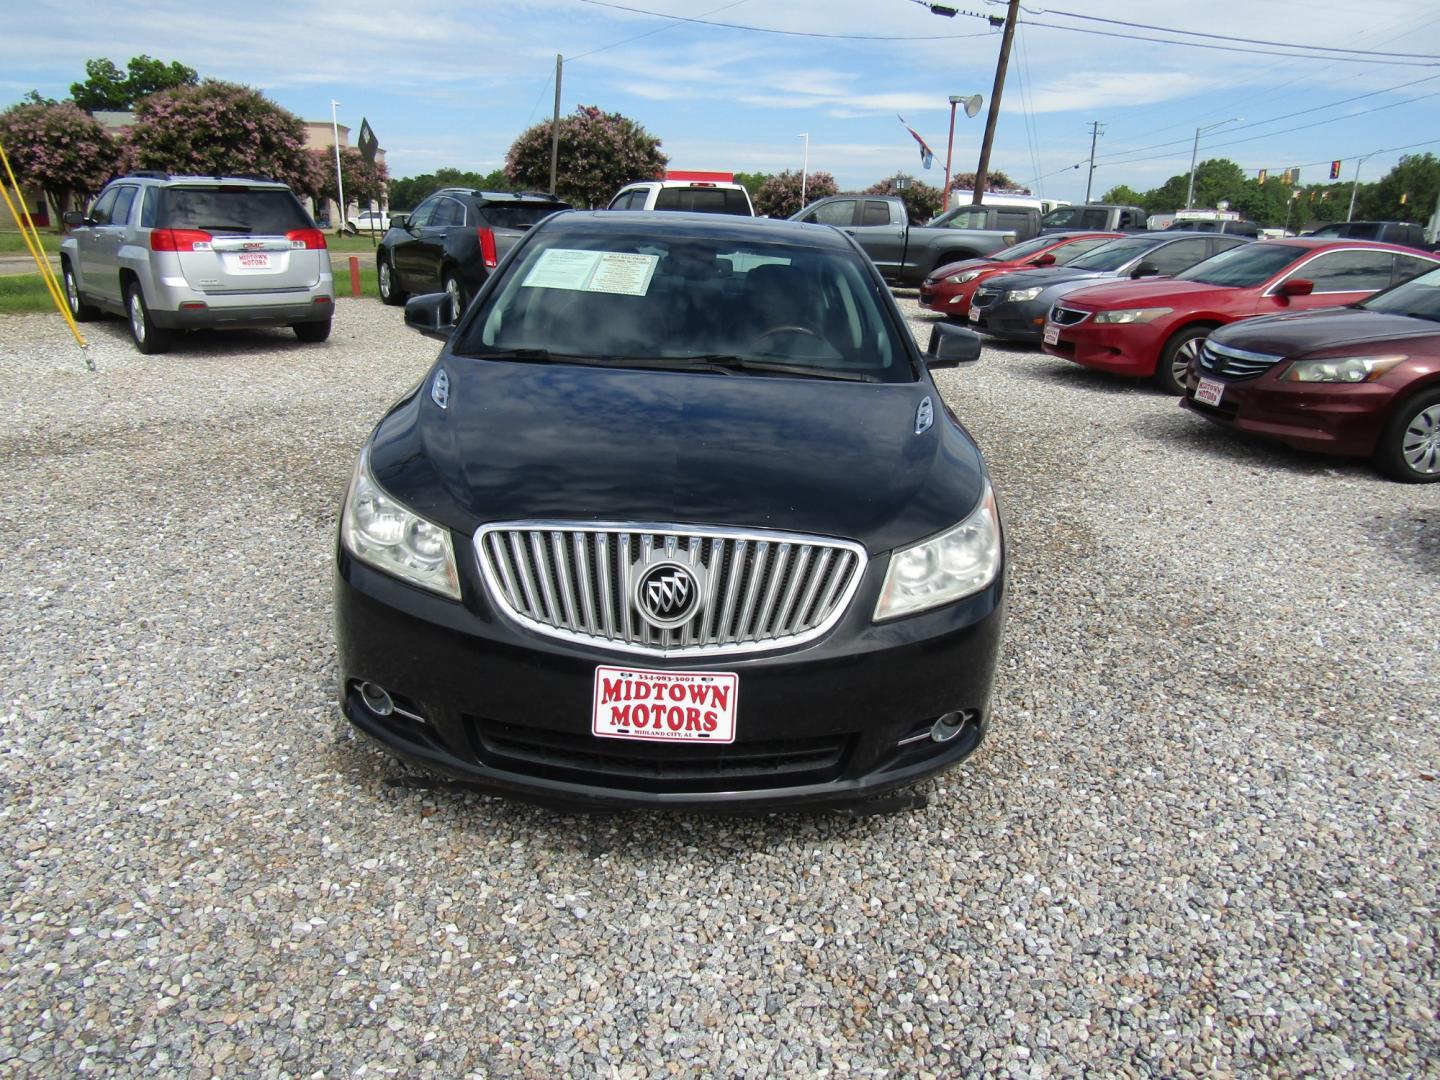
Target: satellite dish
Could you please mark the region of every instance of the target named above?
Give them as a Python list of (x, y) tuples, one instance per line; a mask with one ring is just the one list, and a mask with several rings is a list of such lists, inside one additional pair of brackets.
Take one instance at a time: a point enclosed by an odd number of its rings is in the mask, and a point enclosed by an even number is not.
[(976, 116), (980, 110), (983, 104), (983, 99), (982, 95), (976, 94), (964, 100), (964, 110), (968, 118), (972, 118)]

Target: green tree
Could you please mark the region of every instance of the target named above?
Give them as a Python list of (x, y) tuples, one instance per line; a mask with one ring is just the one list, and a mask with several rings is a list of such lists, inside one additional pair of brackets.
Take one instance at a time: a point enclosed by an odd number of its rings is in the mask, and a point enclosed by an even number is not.
[(318, 173), (315, 158), (305, 151), (303, 121), (252, 88), (208, 79), (199, 86), (181, 86), (150, 95), (137, 103), (135, 124), (126, 135), (125, 148), (134, 167), (204, 175), (251, 174), (273, 177), (306, 194), (315, 194), (325, 179)]
[[(617, 113), (605, 113), (596, 106), (578, 106), (574, 115), (561, 118), (556, 182), (557, 194), (576, 206), (589, 207), (606, 204), (625, 183), (662, 177), (668, 158), (660, 151), (661, 141), (633, 121)], [(547, 121), (529, 128), (514, 141), (507, 154), (505, 173), (521, 189), (549, 190), (551, 123)]]
[(1112, 188), (1099, 197), (1099, 203), (1125, 206), (1138, 206), (1143, 207), (1146, 196), (1124, 184), (1120, 184)]
[(773, 218), (789, 218), (811, 202), (837, 194), (838, 186), (830, 173), (822, 171), (809, 173), (804, 179), (804, 200), (802, 204), (802, 173), (797, 170), (787, 170), (773, 176), (763, 182), (753, 197), (754, 207), (759, 214)]
[(889, 178), (879, 182), (866, 189), (865, 194), (886, 195), (895, 195), (901, 198), (905, 205), (912, 224), (924, 224), (937, 214), (943, 201), (943, 194), (940, 188), (934, 187), (921, 181), (906, 177), (908, 184), (902, 188), (897, 187), (896, 182), (897, 178)]
[(1374, 184), (1362, 186), (1357, 200), (1356, 218), (1372, 220), (1395, 220), (1425, 223), (1435, 210), (1437, 194), (1440, 190), (1440, 161), (1432, 152), (1415, 155), (1405, 155), (1389, 173)]
[(745, 187), (749, 193), (753, 201), (762, 186), (776, 174), (771, 173), (755, 172), (749, 173), (737, 171), (734, 175), (734, 181)]
[(131, 110), (141, 98), (153, 93), (178, 87), (198, 85), (199, 79), (195, 70), (176, 61), (168, 64), (143, 54), (129, 60), (124, 73), (108, 58), (86, 60), (86, 80), (71, 84), (70, 91), (75, 104), (89, 113), (99, 110)]
[(71, 206), (72, 200), (81, 200), (99, 190), (115, 173), (121, 162), (120, 150), (100, 123), (71, 103), (54, 105), (21, 104), (0, 113), (0, 138), (19, 181), (40, 187), (57, 211), (54, 217), (56, 232), (62, 229), (60, 218)]

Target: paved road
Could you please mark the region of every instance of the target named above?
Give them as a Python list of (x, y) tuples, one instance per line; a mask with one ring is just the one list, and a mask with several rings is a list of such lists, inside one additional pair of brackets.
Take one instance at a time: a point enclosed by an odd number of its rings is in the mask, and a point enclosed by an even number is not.
[[(28, 254), (8, 255), (0, 255), (0, 276), (33, 273), (37, 272), (33, 258)], [(50, 258), (51, 265), (58, 274), (59, 268), (58, 255), (52, 254)]]

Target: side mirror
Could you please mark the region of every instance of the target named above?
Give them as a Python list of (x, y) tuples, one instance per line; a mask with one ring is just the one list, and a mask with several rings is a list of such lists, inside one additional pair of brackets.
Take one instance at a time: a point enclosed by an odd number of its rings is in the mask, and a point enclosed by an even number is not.
[(400, 228), (408, 231), (410, 227), (409, 224), (409, 215), (405, 213), (396, 213), (389, 216), (389, 227), (394, 228)]
[(448, 341), (455, 328), (455, 323), (450, 321), (454, 304), (449, 293), (422, 294), (407, 301), (404, 314), (406, 325), (429, 337), (444, 341)]
[(1282, 283), (1277, 290), (1278, 295), (1286, 297), (1311, 295), (1314, 287), (1313, 281), (1304, 279), (1291, 279)]
[(1146, 261), (1142, 261), (1132, 270), (1130, 277), (1137, 278), (1159, 275), (1158, 267), (1153, 263)]
[(1049, 266), (1053, 265), (1056, 261), (1054, 254), (1050, 252), (1045, 252), (1030, 260), (1030, 265), (1041, 267)]
[(953, 367), (960, 364), (979, 361), (981, 353), (981, 337), (967, 328), (944, 322), (934, 324), (929, 344), (924, 356), (928, 367), (934, 368)]
[(65, 225), (72, 228), (84, 226), (86, 223), (86, 217), (82, 212), (74, 211), (68, 211), (62, 215), (62, 220)]

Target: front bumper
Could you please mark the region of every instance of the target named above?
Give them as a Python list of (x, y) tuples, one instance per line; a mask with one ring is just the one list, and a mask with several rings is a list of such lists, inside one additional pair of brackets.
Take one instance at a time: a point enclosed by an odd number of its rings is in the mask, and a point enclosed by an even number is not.
[(1185, 395), (1179, 404), (1214, 423), (1284, 443), (1295, 448), (1341, 456), (1367, 456), (1372, 454), (1398, 394), (1395, 388), (1381, 383), (1331, 384), (1286, 382), (1270, 372), (1253, 379), (1227, 380), (1204, 376), (1225, 386), (1218, 406), (1209, 406), (1194, 399), (1200, 376), (1193, 368), (1187, 373)]
[(1155, 373), (1158, 353), (1169, 332), (1153, 323), (1110, 325), (1095, 324), (1092, 316), (1083, 322), (1065, 326), (1049, 322), (1046, 328), (1058, 328), (1058, 342), (1041, 345), (1046, 353), (1098, 370), (1126, 376), (1151, 376)]
[(1050, 304), (1044, 301), (1007, 301), (1001, 300), (979, 309), (980, 319), (970, 321), (971, 328), (1002, 339), (1036, 343), (1041, 340), (1045, 318)]
[[(668, 661), (567, 643), (527, 631), (495, 612), (475, 575), (462, 568), (466, 601), (458, 604), (407, 585), (354, 560), (343, 548), (336, 559), (335, 603), (342, 711), (356, 728), (401, 759), (489, 791), (551, 805), (584, 808), (659, 806), (753, 809), (795, 805), (842, 806), (922, 779), (959, 763), (978, 746), (988, 728), (990, 696), (1005, 614), (1005, 575), (976, 595), (925, 614), (876, 625), (870, 621), (887, 559), (873, 559), (844, 619), (821, 641), (788, 652)], [(739, 678), (735, 741), (729, 745), (660, 744), (601, 738), (590, 734), (595, 672), (600, 663), (663, 670), (735, 672)], [(948, 743), (916, 738), (944, 714), (964, 711), (971, 719)], [(387, 718), (370, 710), (357, 690), (362, 681), (388, 690), (399, 708)]]

